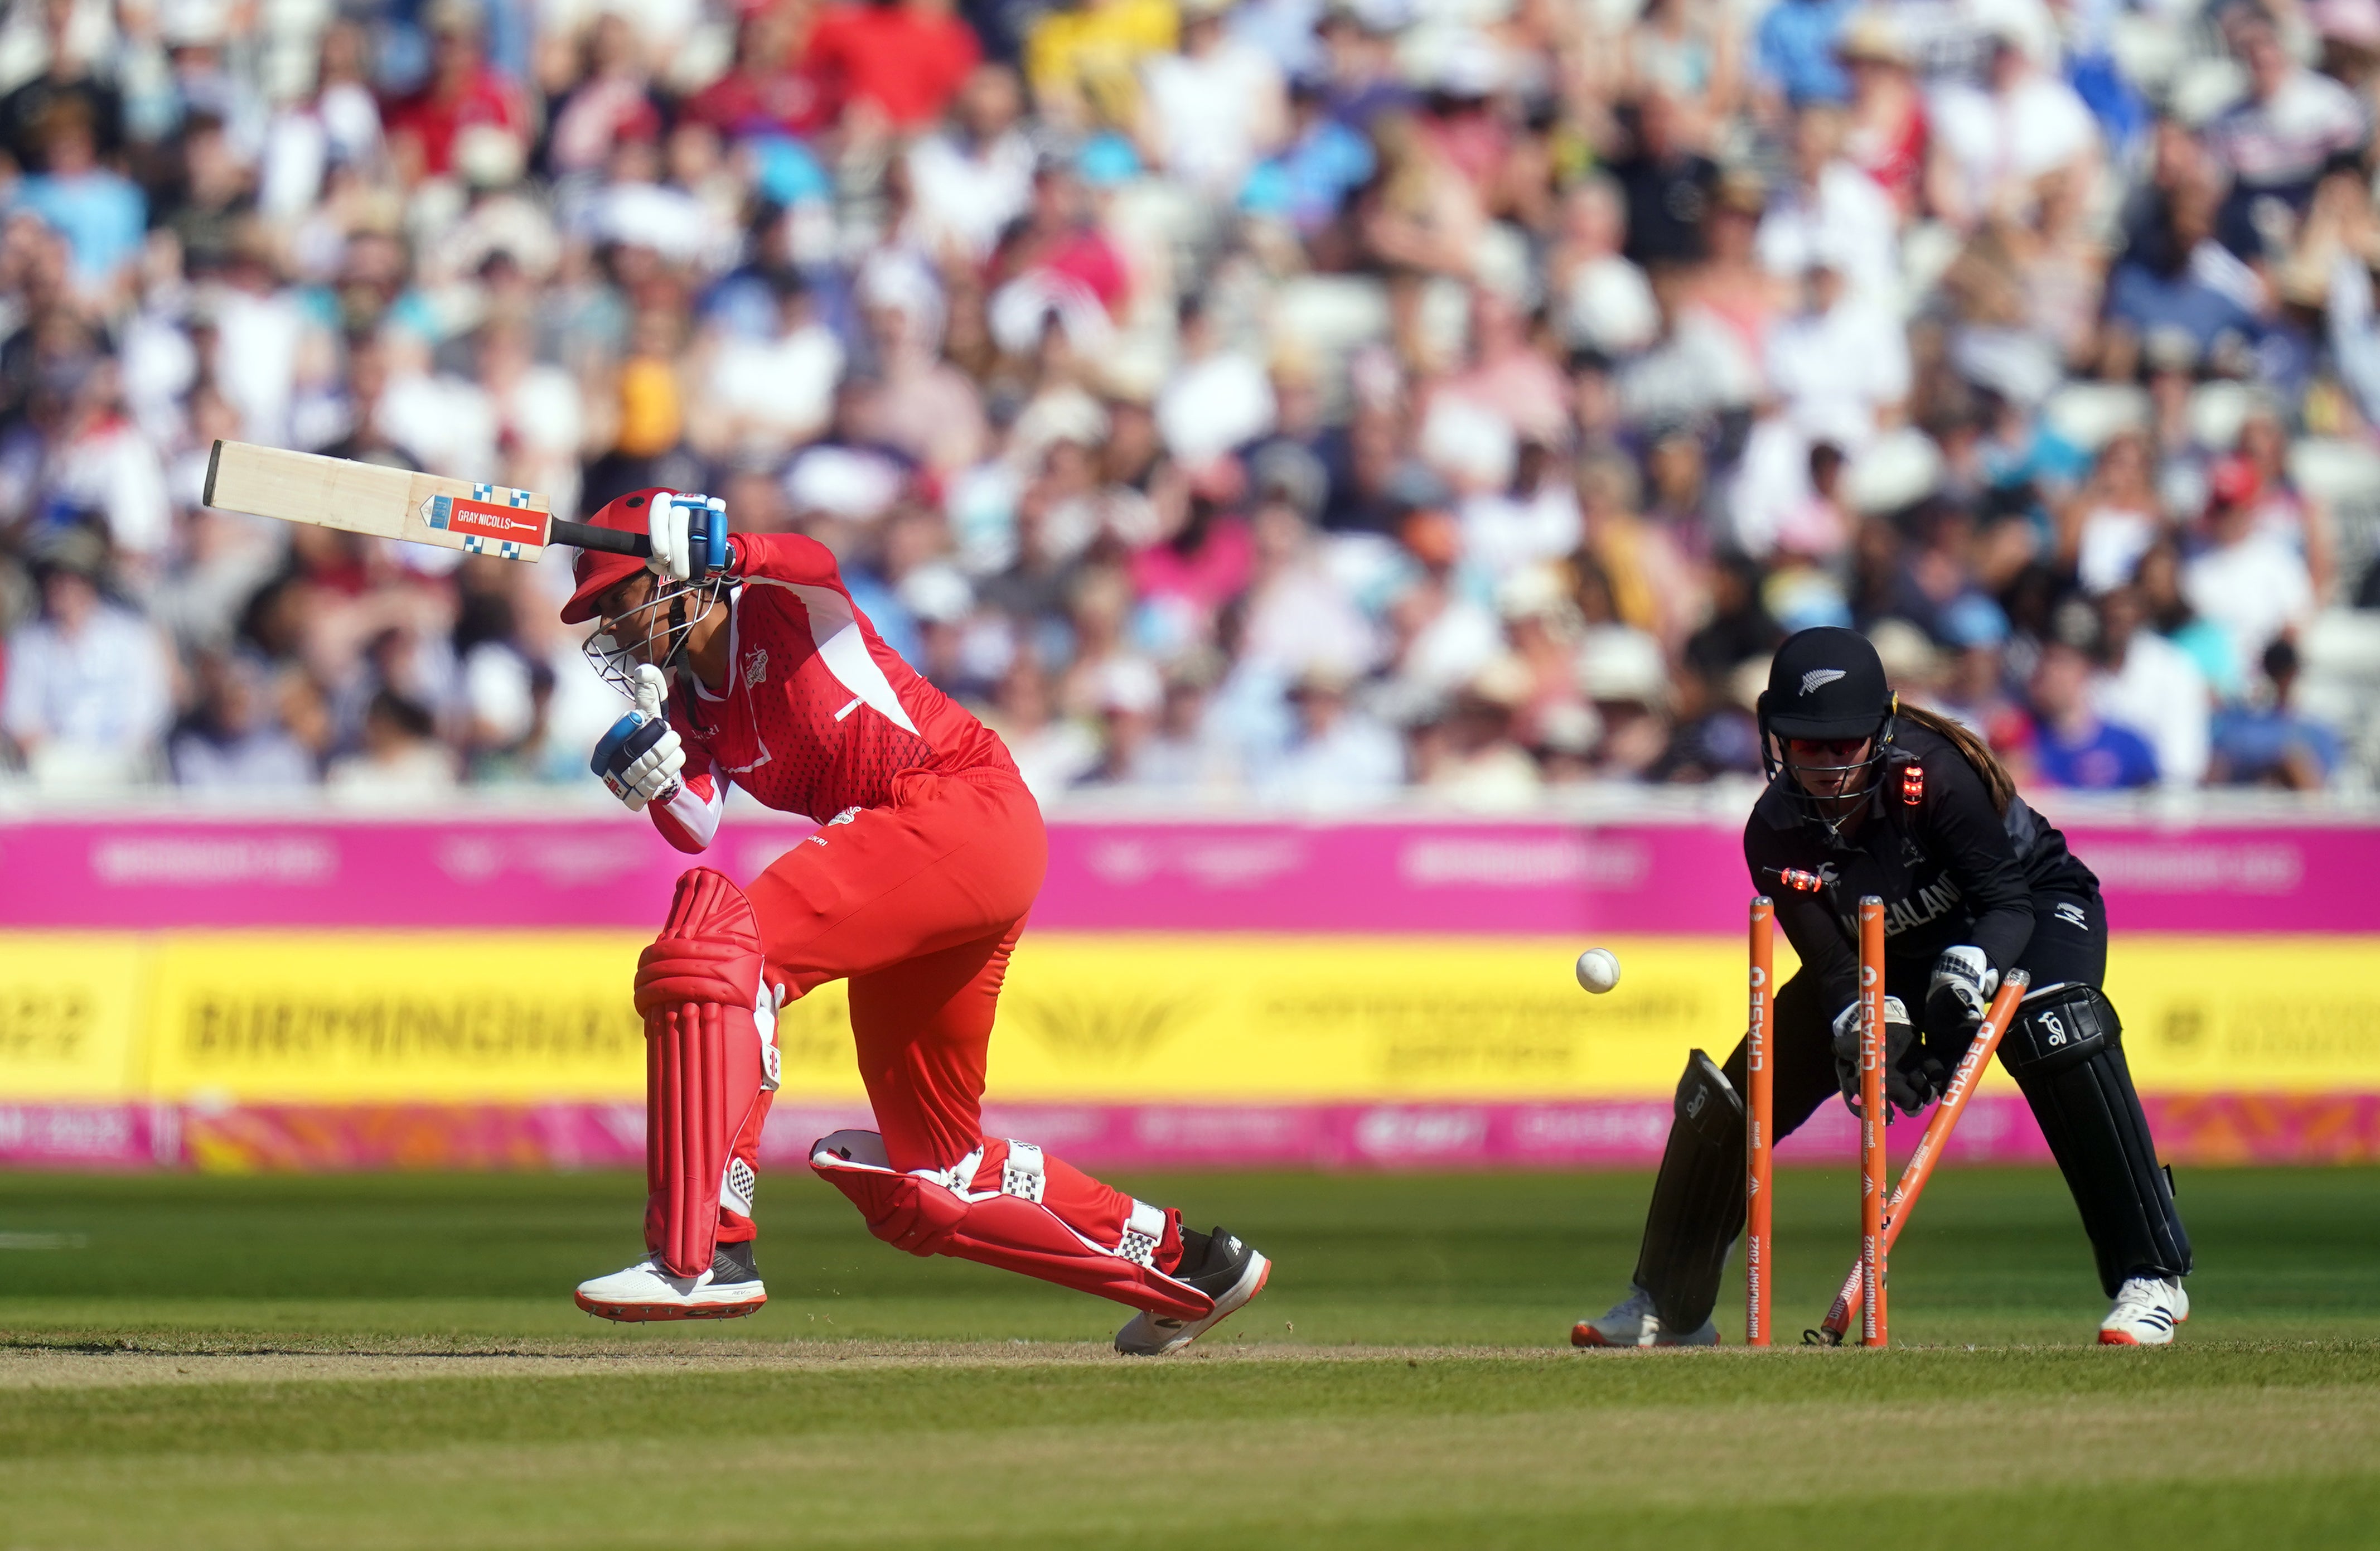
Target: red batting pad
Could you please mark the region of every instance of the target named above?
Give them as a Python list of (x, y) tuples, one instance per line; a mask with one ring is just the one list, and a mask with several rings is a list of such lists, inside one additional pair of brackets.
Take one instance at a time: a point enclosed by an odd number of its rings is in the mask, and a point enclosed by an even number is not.
[(1046, 1206), (1015, 1196), (994, 1194), (968, 1202), (941, 1184), (860, 1162), (842, 1162), (814, 1150), (812, 1169), (857, 1205), (874, 1235), (919, 1255), (944, 1254), (1009, 1270), (1167, 1316), (1196, 1320), (1213, 1312), (1212, 1299), (1165, 1274), (1089, 1244)]
[(672, 1274), (693, 1278), (710, 1269), (718, 1238), (722, 1178), (735, 1140), (762, 1097), (766, 1072), (754, 1012), (763, 968), (755, 917), (739, 889), (722, 874), (698, 867), (681, 878), (667, 924), (639, 959), (635, 1002), (645, 1020), (649, 1056), (648, 1199), (645, 1230), (647, 1247)]

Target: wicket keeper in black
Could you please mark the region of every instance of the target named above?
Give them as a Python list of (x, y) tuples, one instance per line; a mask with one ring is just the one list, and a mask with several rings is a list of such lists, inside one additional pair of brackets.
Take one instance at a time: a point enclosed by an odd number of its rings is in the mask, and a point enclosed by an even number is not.
[[(2111, 1309), (2097, 1332), (2103, 1345), (2164, 1345), (2187, 1315), (2192, 1252), (2122, 1052), (2119, 1015), (2103, 992), (2108, 927), (2096, 879), (2055, 829), (2027, 806), (1984, 742), (1948, 718), (1899, 704), (1874, 646), (1853, 630), (1825, 626), (1794, 634), (1777, 652), (1757, 713), (1769, 781), (1745, 826), (1744, 851), (1755, 892), (1768, 894), (1802, 966), (1774, 997), (1774, 1119), (1777, 1136), (1790, 1135), (1833, 1092), (1858, 1103), (1856, 902), (1872, 893), (1886, 902), (1887, 1099), (1912, 1116), (1939, 1096), (2004, 974), (2021, 966), (2033, 982), (1998, 1055), (2029, 1103), (2077, 1205)], [(1630, 1293), (1607, 1314), (1573, 1327), (1574, 1346), (1711, 1345), (1720, 1276), (1745, 1217), (1744, 1049), (1740, 1042), (1723, 1068), (1694, 1050), (1682, 1082)]]

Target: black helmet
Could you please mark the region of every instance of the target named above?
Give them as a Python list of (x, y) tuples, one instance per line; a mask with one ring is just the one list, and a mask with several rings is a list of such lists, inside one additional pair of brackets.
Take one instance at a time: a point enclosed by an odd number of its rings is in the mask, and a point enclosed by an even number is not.
[(1772, 730), (1782, 737), (1829, 740), (1866, 737), (1875, 733), (1894, 707), (1880, 656), (1865, 636), (1846, 627), (1824, 626), (1799, 631), (1784, 642), (1773, 659), (1767, 692), (1759, 698), (1759, 709)]
[[(1827, 625), (1803, 630), (1785, 640), (1773, 660), (1767, 687), (1756, 703), (1764, 765), (1773, 779), (1790, 764), (1777, 744), (1781, 738), (1827, 741), (1874, 740), (1860, 766), (1812, 768), (1846, 776), (1864, 766), (1873, 766), (1872, 778), (1865, 785), (1843, 787), (1841, 797), (1863, 797), (1875, 791), (1883, 779), (1883, 753), (1892, 738), (1897, 699), (1889, 688), (1881, 660), (1873, 645), (1857, 631)], [(1816, 812), (1816, 802), (1794, 779), (1783, 782), (1788, 794)]]

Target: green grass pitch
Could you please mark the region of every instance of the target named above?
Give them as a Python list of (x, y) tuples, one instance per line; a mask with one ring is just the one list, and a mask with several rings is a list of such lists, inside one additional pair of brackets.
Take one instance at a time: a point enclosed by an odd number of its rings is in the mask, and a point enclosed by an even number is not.
[[(1853, 1547), (1919, 1536), (1928, 1546), (2372, 1546), (2380, 1534), (2380, 1169), (2185, 1171), (2180, 1199), (2199, 1248), (2195, 1316), (2174, 1350), (2126, 1352), (2088, 1344), (2103, 1305), (2071, 1209), (2054, 1173), (1949, 1169), (1936, 1180), (1893, 1264), (1894, 1351), (1571, 1353), (1566, 1330), (1624, 1288), (1649, 1181), (1645, 1175), (1201, 1176), (1122, 1181), (1252, 1237), (1279, 1262), (1269, 1293), (1185, 1358), (1130, 1363), (1104, 1351), (1121, 1310), (960, 1263), (911, 1259), (870, 1240), (844, 1199), (804, 1176), (763, 1184), (761, 1263), (773, 1300), (757, 1318), (717, 1326), (606, 1327), (571, 1308), (570, 1284), (633, 1256), (640, 1182), (620, 1175), (96, 1179), (0, 1174), (0, 1551), (139, 1547)], [(1779, 1331), (1816, 1323), (1853, 1252), (1850, 1172), (1790, 1170), (1779, 1181)], [(1731, 1342), (1740, 1329), (1740, 1277), (1730, 1275), (1719, 1318)]]

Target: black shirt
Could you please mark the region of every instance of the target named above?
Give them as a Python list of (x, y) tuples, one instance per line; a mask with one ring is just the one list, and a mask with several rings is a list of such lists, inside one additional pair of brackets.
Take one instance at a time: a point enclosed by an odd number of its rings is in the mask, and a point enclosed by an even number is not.
[(1688, 153), (1661, 161), (1639, 153), (1612, 164), (1608, 170), (1621, 188), (1628, 219), (1623, 255), (1644, 268), (1698, 261), (1706, 257), (1705, 226), (1720, 177), (1717, 163), (1698, 154)]
[[(2068, 849), (2063, 835), (2015, 797), (2004, 816), (1995, 812), (1984, 779), (1947, 738), (1902, 720), (1886, 751), (1884, 781), (1863, 821), (1835, 837), (1789, 789), (1791, 777), (1780, 773), (1759, 798), (1745, 829), (1743, 851), (1756, 887), (1776, 901), (1776, 917), (1807, 971), (1819, 975), (1827, 1007), (1847, 1006), (1856, 998), (1856, 902), (1872, 893), (1885, 903), (1888, 959), (1922, 971), (1951, 945), (1976, 945), (2001, 974), (2017, 963), (2034, 931), (2033, 896), (2046, 891), (2093, 898), (2097, 879)], [(1789, 868), (1816, 875), (1824, 881), (1815, 892), (1787, 887), (1780, 875)]]

